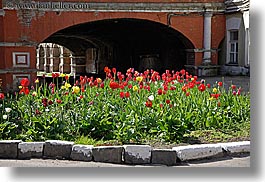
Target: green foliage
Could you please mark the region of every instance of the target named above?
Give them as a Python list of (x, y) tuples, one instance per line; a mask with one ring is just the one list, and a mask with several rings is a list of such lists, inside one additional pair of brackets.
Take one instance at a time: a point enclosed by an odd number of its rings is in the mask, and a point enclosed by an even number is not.
[[(106, 72), (106, 79), (103, 81), (100, 79), (81, 77), (75, 86), (69, 84), (69, 79), (62, 77), (54, 77), (53, 82), (48, 85), (44, 81), (43, 85), (37, 82), (32, 85), (36, 88), (30, 90), (29, 94), (20, 94), (16, 93), (16, 96), (9, 95), (0, 101), (0, 139), (21, 139), (25, 141), (43, 141), (49, 139), (53, 139), (75, 141), (79, 143), (93, 144), (96, 141), (116, 141), (126, 143), (138, 143), (142, 141), (146, 138), (153, 138), (173, 142), (182, 142), (185, 135), (188, 135), (191, 131), (206, 130), (222, 130), (237, 131), (239, 126), (250, 124), (250, 94), (240, 94), (240, 89), (234, 89), (224, 90), (223, 86), (219, 85), (208, 87), (202, 90), (197, 89), (203, 84), (193, 76), (182, 70), (179, 72), (165, 73), (160, 75), (156, 72), (146, 71), (142, 75), (135, 71), (127, 71), (126, 76), (115, 72)], [(65, 84), (60, 88), (58, 84), (58, 79), (64, 79)], [(114, 88), (114, 81), (118, 84), (118, 88)], [(6, 108), (11, 108), (10, 112), (6, 112)], [(205, 80), (204, 87), (207, 83)]]

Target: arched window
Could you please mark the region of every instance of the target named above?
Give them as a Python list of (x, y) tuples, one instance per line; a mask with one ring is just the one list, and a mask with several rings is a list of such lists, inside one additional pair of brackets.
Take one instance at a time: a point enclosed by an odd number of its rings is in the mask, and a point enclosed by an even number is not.
[(72, 65), (72, 61), (73, 57), (72, 52), (68, 49), (60, 45), (52, 43), (42, 43), (40, 44), (39, 44), (36, 50), (37, 63), (36, 66), (39, 75), (45, 73), (51, 73), (55, 72), (62, 73), (73, 73), (75, 72), (74, 68), (75, 69)]

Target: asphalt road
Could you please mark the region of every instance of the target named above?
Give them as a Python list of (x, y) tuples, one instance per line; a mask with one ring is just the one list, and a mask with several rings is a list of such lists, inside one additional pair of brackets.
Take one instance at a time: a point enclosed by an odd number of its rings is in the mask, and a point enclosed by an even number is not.
[[(136, 165), (114, 164), (108, 163), (92, 162), (75, 161), (63, 160), (52, 160), (48, 159), (44, 160), (42, 159), (20, 160), (8, 160), (4, 159), (6, 160), (0, 160), (0, 167), (160, 167), (164, 165)], [(230, 157), (213, 159), (201, 160), (197, 161), (185, 162), (182, 163), (171, 167), (250, 167), (250, 156), (240, 156), (236, 157)]]

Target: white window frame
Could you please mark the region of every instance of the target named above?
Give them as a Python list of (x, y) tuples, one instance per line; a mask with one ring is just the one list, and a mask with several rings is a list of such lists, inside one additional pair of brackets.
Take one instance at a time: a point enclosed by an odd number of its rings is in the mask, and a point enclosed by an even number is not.
[[(238, 56), (239, 56), (238, 52), (239, 46), (238, 48), (239, 44), (239, 40), (238, 39), (239, 35), (239, 31), (237, 30), (229, 30), (228, 33), (228, 40), (229, 38), (228, 45), (228, 55), (227, 53), (228, 57), (228, 64), (238, 65), (238, 59), (239, 61)], [(231, 40), (231, 34), (235, 32), (237, 32), (238, 35), (236, 40)]]

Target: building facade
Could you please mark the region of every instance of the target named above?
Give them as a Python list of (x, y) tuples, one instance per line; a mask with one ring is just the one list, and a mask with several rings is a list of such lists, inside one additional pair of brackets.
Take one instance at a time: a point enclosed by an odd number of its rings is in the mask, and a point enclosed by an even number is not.
[(225, 12), (226, 18), (226, 34), (224, 40), (225, 44), (223, 48), (224, 51), (223, 56), (223, 60), (221, 57), (219, 60), (219, 65), (221, 65), (221, 69), (222, 74), (237, 75), (241, 75), (241, 74), (245, 75), (250, 74), (250, 70), (249, 49), (250, 45), (249, 20), (249, 12), (250, 4), (249, 0), (230, 0), (225, 2), (226, 8)]
[[(248, 17), (249, 1), (231, 0), (227, 1), (221, 0), (141, 0), (100, 0), (91, 2), (87, 0), (45, 1), (11, 0), (0, 0), (0, 74), (3, 90), (7, 91), (16, 89), (18, 80), (26, 76), (32, 81), (38, 77), (37, 73), (46, 73), (57, 72), (70, 73), (76, 77), (80, 75), (93, 74), (101, 75), (105, 66), (114, 67), (121, 71), (126, 71), (130, 66), (140, 71), (147, 69), (154, 69), (158, 71), (186, 69), (193, 74), (201, 76), (211, 76), (220, 74), (219, 69), (224, 74), (237, 74), (236, 69), (240, 67), (240, 74), (245, 72), (244, 68), (249, 66), (248, 52), (249, 28), (245, 17)], [(229, 71), (232, 67), (234, 71)]]

